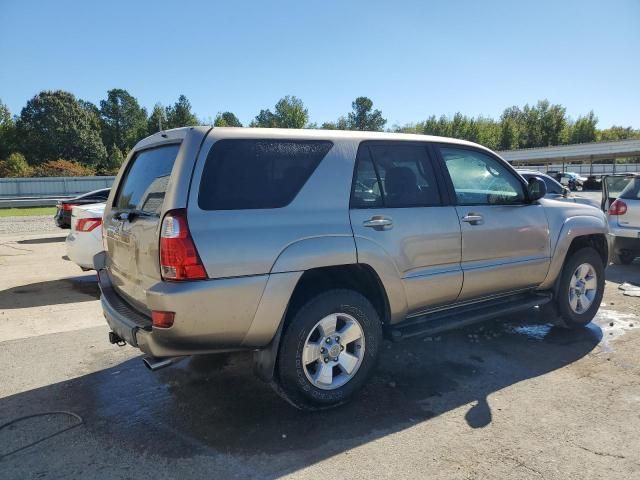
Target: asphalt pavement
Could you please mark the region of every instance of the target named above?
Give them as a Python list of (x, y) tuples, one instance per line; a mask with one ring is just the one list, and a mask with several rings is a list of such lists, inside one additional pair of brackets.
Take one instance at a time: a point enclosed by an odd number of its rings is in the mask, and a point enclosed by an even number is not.
[(605, 302), (592, 326), (575, 332), (551, 328), (536, 310), (475, 328), (385, 345), (377, 374), (352, 403), (327, 412), (303, 413), (292, 408), (252, 375), (250, 355), (209, 356), (191, 359), (155, 373), (146, 370), (136, 349), (109, 345), (94, 277), (64, 259), (64, 232), (38, 234), (0, 235), (0, 478), (5, 479), (44, 478), (395, 478), (640, 479), (640, 316), (638, 298), (624, 296), (618, 286), (625, 281), (640, 283), (640, 264), (609, 268)]

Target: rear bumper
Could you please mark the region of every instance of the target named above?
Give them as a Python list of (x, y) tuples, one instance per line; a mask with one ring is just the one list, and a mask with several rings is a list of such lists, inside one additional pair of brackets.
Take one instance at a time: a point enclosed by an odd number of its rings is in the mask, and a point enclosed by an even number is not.
[(637, 235), (635, 236), (627, 236), (617, 235), (610, 231), (609, 236), (609, 248), (610, 254), (619, 254), (622, 252), (640, 252), (640, 239)]
[(609, 234), (613, 237), (621, 237), (635, 239), (640, 239), (640, 228), (636, 227), (621, 227), (616, 225), (612, 225), (612, 221), (609, 224)]
[(101, 234), (101, 228), (97, 228), (90, 232), (76, 232), (72, 231), (66, 238), (66, 251), (69, 259), (84, 269), (94, 269), (93, 259), (96, 254), (103, 250)]
[(117, 294), (106, 270), (100, 269), (98, 273), (102, 295), (101, 300), (105, 318), (112, 330), (129, 344), (154, 357), (180, 356), (261, 348), (271, 341), (281, 322), (291, 294), (301, 274), (297, 272), (221, 279), (193, 282), (159, 282), (146, 292), (146, 305), (150, 310), (175, 312), (175, 320), (171, 328), (152, 328), (151, 318), (135, 309)]

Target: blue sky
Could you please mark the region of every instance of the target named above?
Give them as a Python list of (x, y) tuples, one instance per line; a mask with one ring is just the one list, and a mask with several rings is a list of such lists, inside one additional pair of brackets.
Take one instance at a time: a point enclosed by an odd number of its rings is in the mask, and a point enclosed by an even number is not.
[(594, 109), (603, 128), (616, 124), (640, 128), (640, 0), (492, 1), (265, 1), (118, 1), (60, 0), (56, 1), (0, 0), (0, 97), (16, 115), (28, 99), (42, 89), (64, 89), (97, 104), (111, 87), (125, 88), (149, 109), (157, 102), (170, 105), (182, 92), (189, 98), (199, 118), (213, 118), (218, 111), (233, 110), (244, 123), (288, 93), (301, 97), (315, 122), (333, 120), (349, 111), (355, 96), (369, 96), (391, 124), (422, 120), (431, 115), (461, 113), (497, 117), (506, 106), (533, 103), (542, 98), (565, 105), (573, 118)]

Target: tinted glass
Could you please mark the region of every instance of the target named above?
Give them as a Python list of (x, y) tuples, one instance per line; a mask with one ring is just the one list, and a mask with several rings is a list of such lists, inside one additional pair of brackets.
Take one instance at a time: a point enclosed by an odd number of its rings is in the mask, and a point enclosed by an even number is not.
[(458, 204), (465, 205), (501, 205), (522, 203), (524, 199), (524, 186), (517, 176), (498, 160), (481, 152), (465, 149), (442, 147), (440, 149), (455, 190)]
[(364, 144), (360, 147), (352, 197), (352, 208), (364, 208), (382, 205), (387, 208), (394, 208), (428, 206), (435, 206), (440, 204), (440, 197), (433, 168), (424, 145), (400, 143), (396, 144)]
[(284, 207), (292, 201), (323, 158), (333, 146), (329, 141), (248, 140), (220, 140), (214, 144), (207, 158), (200, 184), (198, 200), (200, 209), (208, 210), (263, 209)]
[(631, 198), (626, 195), (633, 195), (631, 193), (634, 189), (634, 184), (636, 183), (634, 177), (628, 176), (608, 176), (605, 180), (608, 192), (609, 198), (615, 198), (622, 197), (623, 193), (626, 196), (622, 198)]
[(114, 202), (115, 208), (123, 210), (137, 210), (147, 213), (160, 214), (171, 172), (179, 149), (179, 145), (170, 145), (139, 152), (129, 165), (123, 179), (120, 184), (119, 190)]
[(383, 206), (382, 195), (379, 181), (372, 161), (370, 155), (368, 147), (361, 147), (358, 152), (355, 176), (352, 189), (351, 208), (364, 208), (379, 207)]

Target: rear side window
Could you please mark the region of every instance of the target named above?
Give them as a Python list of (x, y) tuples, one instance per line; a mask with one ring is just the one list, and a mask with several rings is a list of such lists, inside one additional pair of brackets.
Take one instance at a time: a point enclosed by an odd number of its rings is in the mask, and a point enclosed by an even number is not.
[(351, 208), (371, 208), (378, 207), (395, 208), (436, 206), (441, 204), (440, 194), (436, 181), (436, 176), (428, 155), (425, 145), (402, 143), (398, 142), (394, 144), (362, 144), (358, 150), (357, 163), (352, 193)]
[(269, 209), (284, 207), (292, 201), (332, 146), (330, 141), (259, 140), (229, 139), (216, 142), (207, 157), (200, 184), (198, 199), (199, 207), (204, 210)]
[(180, 145), (170, 145), (142, 151), (136, 154), (129, 165), (123, 179), (120, 183), (119, 189), (114, 202), (114, 207), (121, 210), (135, 210), (152, 214), (160, 214), (170, 176)]

